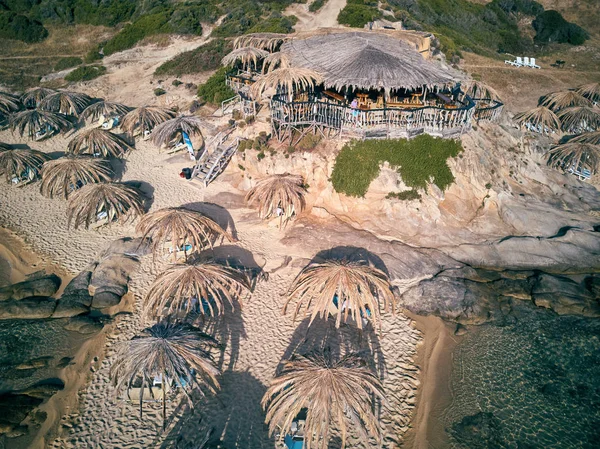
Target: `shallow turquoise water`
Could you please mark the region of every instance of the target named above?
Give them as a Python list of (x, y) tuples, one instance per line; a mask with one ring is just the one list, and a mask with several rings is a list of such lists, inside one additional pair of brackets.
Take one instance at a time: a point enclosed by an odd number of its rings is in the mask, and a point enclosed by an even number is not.
[[(568, 316), (558, 317), (551, 313), (532, 309), (517, 323), (502, 327), (484, 326), (471, 330), (455, 351), (451, 384), (453, 399), (445, 414), (444, 425), (450, 439), (452, 448), (557, 448), (573, 449), (578, 448), (600, 448), (600, 320)], [(481, 413), (486, 424), (484, 429), (473, 430), (473, 426), (465, 431), (463, 418)]]

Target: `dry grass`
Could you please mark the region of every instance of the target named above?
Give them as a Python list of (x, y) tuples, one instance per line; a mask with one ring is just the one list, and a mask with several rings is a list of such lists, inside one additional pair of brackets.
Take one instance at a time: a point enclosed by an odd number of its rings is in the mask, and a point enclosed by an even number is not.
[(139, 134), (143, 135), (148, 132), (151, 132), (157, 125), (175, 117), (175, 112), (165, 108), (149, 106), (145, 106), (133, 110), (126, 114), (122, 121), (121, 128), (132, 136)]
[[(217, 346), (217, 342), (211, 337), (203, 333), (195, 327), (185, 324), (175, 324), (160, 322), (153, 326), (145, 329), (139, 335), (128, 341), (122, 342), (119, 345), (116, 361), (111, 367), (110, 374), (117, 393), (125, 391), (129, 393), (135, 382), (141, 382), (141, 390), (139, 406), (141, 417), (144, 394), (152, 395), (153, 380), (156, 375), (175, 383), (187, 397), (191, 406), (194, 405), (189, 395), (192, 389), (202, 392), (201, 386), (208, 387), (212, 392), (219, 388), (217, 377), (220, 373), (218, 369), (213, 363), (209, 352), (206, 348)], [(166, 420), (165, 407), (166, 395), (163, 381), (163, 420)]]
[(368, 445), (369, 436), (381, 443), (380, 428), (374, 402), (384, 400), (384, 391), (380, 381), (362, 358), (356, 355), (347, 356), (335, 364), (321, 356), (307, 356), (300, 356), (285, 363), (282, 373), (273, 380), (262, 401), (262, 407), (267, 409), (266, 418), (271, 436), (281, 429), (282, 438), (290, 431), (292, 423), (296, 417), (303, 409), (307, 410), (304, 432), (305, 436), (305, 448), (327, 449), (333, 427), (339, 429), (341, 436), (341, 447), (345, 448), (348, 429), (358, 431), (363, 442)]
[(262, 179), (251, 189), (247, 193), (245, 198), (249, 205), (257, 205), (260, 219), (268, 219), (277, 213), (277, 208), (281, 208), (282, 212), (280, 216), (280, 224), (286, 224), (296, 215), (302, 212), (305, 206), (304, 196), (306, 192), (303, 186), (303, 180), (302, 176), (287, 173), (272, 175)]
[(78, 188), (79, 183), (84, 185), (89, 183), (108, 182), (111, 180), (113, 172), (109, 163), (105, 160), (92, 157), (77, 157), (68, 156), (55, 160), (46, 162), (43, 166), (42, 171), (42, 181), (40, 190), (43, 195), (50, 198), (58, 197), (67, 199), (70, 193)]
[[(213, 261), (205, 261), (197, 264), (177, 264), (172, 266), (156, 278), (146, 297), (144, 311), (147, 316), (166, 316), (181, 311), (187, 313), (196, 312), (213, 317), (224, 314), (226, 305), (234, 312), (236, 299), (240, 302), (240, 297), (243, 292), (249, 292), (251, 288), (250, 281), (244, 272)], [(206, 303), (207, 312), (202, 302)], [(192, 298), (198, 302), (193, 304)]]
[(69, 153), (77, 155), (85, 154), (94, 155), (101, 155), (108, 158), (110, 157), (119, 158), (123, 156), (126, 152), (133, 149), (124, 139), (106, 130), (99, 128), (92, 128), (79, 134), (69, 142), (67, 149)]
[(317, 85), (323, 83), (323, 77), (313, 70), (299, 67), (284, 67), (269, 72), (258, 77), (256, 81), (251, 87), (250, 91), (252, 97), (259, 100), (266, 91), (276, 91), (281, 88), (289, 93), (299, 91), (311, 90)]
[(19, 112), (11, 116), (9, 121), (12, 130), (18, 132), (22, 138), (26, 133), (29, 138), (33, 139), (37, 132), (48, 127), (55, 128), (62, 132), (66, 131), (72, 128), (73, 124), (66, 115), (58, 113), (36, 109), (32, 109)]
[(11, 182), (14, 177), (19, 177), (24, 173), (29, 172), (33, 174), (24, 184), (34, 181), (37, 177), (44, 163), (50, 159), (49, 156), (42, 152), (29, 149), (12, 149), (9, 147), (0, 152), (0, 169), (4, 174), (7, 182)]
[(142, 193), (137, 189), (128, 185), (120, 183), (93, 183), (84, 186), (72, 194), (68, 204), (67, 213), (68, 224), (76, 229), (82, 226), (87, 229), (93, 223), (98, 222), (98, 213), (106, 212), (108, 224), (114, 221), (124, 222), (144, 214), (144, 210)]
[(40, 104), (41, 109), (53, 112), (62, 113), (68, 115), (73, 115), (77, 117), (87, 106), (91, 104), (92, 100), (88, 95), (82, 93), (65, 91), (58, 91), (44, 97)]
[(572, 167), (577, 168), (588, 168), (593, 174), (597, 173), (600, 167), (600, 145), (595, 145), (588, 143), (580, 143), (571, 141), (565, 144), (559, 145), (551, 149), (548, 153), (548, 165), (555, 168), (568, 169)]
[[(152, 242), (151, 246), (154, 257), (161, 256), (165, 253), (165, 245), (170, 244), (174, 246), (183, 247), (187, 244), (192, 245), (192, 251), (198, 251), (208, 247), (212, 247), (215, 240), (220, 237), (234, 242), (233, 237), (213, 220), (199, 212), (180, 207), (174, 207), (157, 210), (144, 216), (137, 225), (136, 231), (142, 235), (142, 240), (150, 238)], [(188, 252), (184, 249), (186, 257)]]
[(528, 125), (538, 128), (544, 134), (560, 130), (561, 126), (561, 122), (556, 114), (545, 106), (539, 106), (531, 110), (518, 114), (514, 115), (514, 121), (522, 127)]
[(201, 126), (203, 121), (197, 116), (180, 116), (159, 124), (152, 132), (152, 139), (155, 145), (160, 147), (170, 143), (176, 139), (180, 139), (183, 133), (187, 133), (189, 137), (198, 136), (202, 136)]
[[(303, 311), (305, 316), (310, 316), (310, 324), (318, 317), (325, 319), (329, 316), (333, 317), (337, 327), (350, 320), (354, 321), (359, 329), (363, 329), (363, 319), (373, 322), (376, 326), (380, 328), (380, 309), (394, 311), (395, 298), (388, 280), (384, 272), (364, 262), (353, 262), (345, 260), (329, 260), (322, 263), (313, 263), (304, 268), (295, 279), (287, 293), (287, 298), (283, 310), (284, 315), (291, 303), (296, 303), (293, 315), (293, 320)], [(333, 301), (337, 297), (337, 306)]]

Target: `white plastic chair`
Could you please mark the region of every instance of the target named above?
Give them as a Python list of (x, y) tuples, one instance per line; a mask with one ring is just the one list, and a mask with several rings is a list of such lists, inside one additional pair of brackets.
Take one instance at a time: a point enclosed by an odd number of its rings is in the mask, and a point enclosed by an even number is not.
[(523, 66), (528, 67), (530, 66), (529, 57), (524, 57), (523, 60)]
[(520, 66), (518, 67), (523, 66), (523, 62), (521, 57), (517, 57), (515, 61), (514, 60), (514, 65), (518, 66)]
[(530, 61), (530, 65), (529, 65), (530, 67), (539, 69), (542, 68), (538, 65), (536, 65), (536, 60), (535, 58), (531, 58)]

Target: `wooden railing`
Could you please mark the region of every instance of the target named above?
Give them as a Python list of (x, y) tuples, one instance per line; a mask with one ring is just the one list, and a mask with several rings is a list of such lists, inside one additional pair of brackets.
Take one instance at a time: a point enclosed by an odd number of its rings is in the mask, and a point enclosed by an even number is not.
[(474, 119), (477, 121), (494, 121), (498, 119), (503, 109), (503, 104), (499, 101), (491, 99), (474, 98), (473, 100), (476, 105), (474, 115)]

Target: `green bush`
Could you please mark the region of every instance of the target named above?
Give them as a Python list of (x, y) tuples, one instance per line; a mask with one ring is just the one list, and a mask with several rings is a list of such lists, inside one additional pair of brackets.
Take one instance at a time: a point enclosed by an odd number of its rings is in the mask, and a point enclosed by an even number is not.
[(104, 55), (108, 55), (134, 47), (142, 39), (153, 34), (168, 33), (172, 31), (168, 23), (169, 17), (166, 11), (145, 16), (131, 24), (127, 24), (120, 32), (107, 42), (104, 48)]
[(204, 101), (213, 104), (218, 105), (225, 100), (233, 97), (237, 94), (225, 84), (227, 69), (222, 67), (203, 84), (198, 87), (198, 96)]
[(96, 78), (102, 75), (106, 72), (106, 67), (99, 65), (88, 65), (79, 67), (65, 76), (65, 80), (71, 82), (88, 81)]
[(82, 64), (83, 62), (82, 58), (76, 57), (63, 57), (55, 64), (54, 69), (55, 71), (59, 71), (75, 67)]
[(415, 190), (406, 190), (408, 191), (396, 192), (391, 192), (386, 195), (387, 200), (388, 199), (396, 199), (408, 201), (421, 199), (421, 196), (419, 192)]
[(454, 178), (447, 164), (447, 158), (456, 156), (463, 149), (458, 141), (434, 138), (428, 135), (422, 135), (410, 140), (405, 139), (353, 141), (345, 145), (337, 157), (331, 178), (335, 191), (351, 196), (360, 197), (365, 195), (372, 181), (378, 176), (380, 169), (380, 164), (387, 160), (392, 167), (396, 167), (406, 185), (415, 189), (420, 188), (425, 188), (431, 181), (443, 190), (453, 182)]
[(166, 94), (166, 90), (165, 90), (162, 88), (155, 88), (154, 91), (153, 90), (155, 96), (161, 96)]
[(365, 3), (360, 0), (353, 0), (348, 2), (344, 8), (339, 12), (337, 20), (341, 24), (347, 25), (351, 27), (362, 28), (369, 22), (373, 21), (381, 16), (381, 14), (376, 5), (374, 6)]
[(288, 34), (294, 31), (293, 27), (298, 21), (297, 17), (293, 16), (283, 16), (279, 17), (275, 17), (267, 19), (268, 20), (261, 21), (248, 30), (249, 33), (257, 33), (264, 32), (277, 33)]
[(190, 51), (182, 53), (167, 61), (161, 65), (155, 70), (154, 75), (166, 75), (179, 76), (218, 69), (221, 65), (220, 61), (232, 48), (232, 44), (224, 39), (215, 39), (210, 42)]
[(48, 32), (39, 21), (33, 20), (24, 15), (14, 13), (10, 11), (0, 11), (0, 38), (19, 40), (28, 43), (40, 42), (48, 36)]
[(545, 11), (536, 17), (532, 24), (533, 28), (537, 31), (534, 40), (539, 43), (548, 43), (552, 42), (567, 43), (574, 45), (581, 45), (589, 38), (589, 34), (582, 28), (575, 24), (566, 21), (560, 13), (554, 10)]
[(327, 0), (315, 0), (309, 7), (309, 11), (311, 12), (315, 12), (319, 10), (323, 7)]

